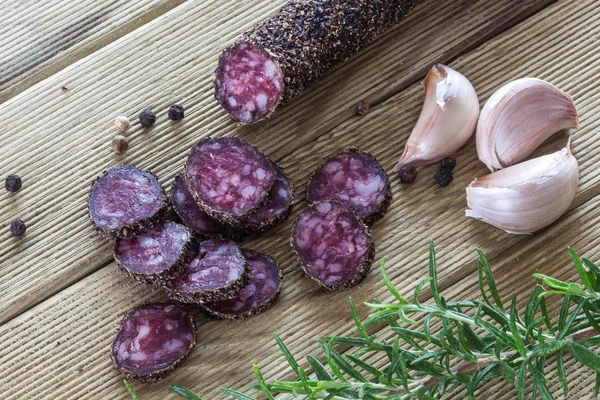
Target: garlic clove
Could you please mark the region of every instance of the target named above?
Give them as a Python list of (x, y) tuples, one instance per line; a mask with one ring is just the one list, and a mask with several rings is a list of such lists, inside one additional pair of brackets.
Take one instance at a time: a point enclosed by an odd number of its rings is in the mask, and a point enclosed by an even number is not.
[(452, 69), (441, 64), (435, 64), (422, 83), (425, 88), (425, 98), (423, 108), (416, 125), (412, 131), (400, 160), (394, 169), (397, 173), (404, 165), (421, 166), (435, 163), (451, 155), (461, 148), (475, 131), (479, 114), (479, 102), (475, 91), (471, 83), (463, 75)]
[(477, 128), (476, 140), (479, 159), (488, 166), (492, 172), (507, 167), (523, 160), (528, 156), (544, 141), (558, 131), (578, 128), (579, 124), (577, 112), (573, 101), (569, 95), (549, 83), (539, 79), (531, 78), (525, 78), (508, 83), (493, 94), (482, 109)]
[(517, 164), (474, 180), (466, 190), (468, 208), (465, 216), (478, 219), (513, 234), (528, 234), (548, 226), (559, 218), (568, 208), (576, 195), (579, 179), (579, 170), (577, 161), (568, 148), (568, 146), (557, 152)]

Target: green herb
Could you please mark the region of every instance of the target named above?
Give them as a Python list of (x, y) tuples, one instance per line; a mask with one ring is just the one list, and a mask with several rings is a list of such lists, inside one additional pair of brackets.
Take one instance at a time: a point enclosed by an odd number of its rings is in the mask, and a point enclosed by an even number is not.
[(131, 396), (132, 396), (133, 400), (139, 400), (138, 396), (136, 394), (133, 390), (128, 381), (126, 380), (124, 380), (124, 383), (127, 389)]

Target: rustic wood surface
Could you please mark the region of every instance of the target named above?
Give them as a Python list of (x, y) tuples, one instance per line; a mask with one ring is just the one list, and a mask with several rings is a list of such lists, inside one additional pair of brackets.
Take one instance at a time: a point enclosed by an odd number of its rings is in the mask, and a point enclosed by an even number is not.
[[(406, 294), (426, 275), (428, 241), (433, 238), (438, 251), (441, 285), (447, 297), (470, 298), (477, 296), (475, 247), (481, 247), (490, 258), (502, 293), (507, 298), (517, 289), (525, 301), (534, 282), (531, 275), (535, 269), (568, 280), (576, 275), (565, 248), (571, 244), (585, 257), (600, 261), (596, 227), (599, 221), (600, 99), (598, 38), (600, 34), (600, 1), (425, 0), (404, 23), (332, 73), (266, 123), (253, 127), (235, 127), (212, 98), (211, 74), (220, 50), (246, 29), (278, 8), (284, 1), (91, 1), (7, 1), (0, 4), (0, 178), (14, 172), (24, 177), (24, 189), (16, 195), (0, 191), (0, 398), (6, 399), (128, 399), (128, 395), (107, 354), (121, 315), (139, 303), (165, 299), (163, 293), (129, 281), (113, 264), (110, 246), (94, 233), (87, 220), (86, 199), (91, 180), (107, 167), (128, 162), (154, 171), (166, 186), (182, 166), (188, 149), (203, 136), (238, 135), (259, 146), (287, 170), (296, 188), (295, 213), (305, 206), (303, 194), (308, 177), (323, 158), (341, 148), (354, 144), (374, 154), (390, 173), (419, 114), (424, 94), (419, 82), (433, 62), (443, 62), (465, 74), (473, 82), (482, 104), (500, 85), (518, 77), (535, 76), (554, 83), (574, 97), (582, 124), (574, 134), (572, 148), (580, 164), (581, 180), (578, 194), (567, 214), (554, 225), (532, 236), (511, 236), (485, 224), (464, 217), (466, 185), (487, 170), (476, 158), (474, 139), (458, 152), (454, 183), (443, 189), (433, 183), (434, 166), (421, 170), (416, 184), (403, 187), (391, 173), (394, 201), (386, 217), (373, 226), (378, 261), (386, 256), (392, 281)], [(280, 300), (264, 314), (244, 321), (214, 322), (196, 313), (200, 344), (183, 366), (158, 385), (133, 385), (142, 400), (177, 398), (168, 389), (169, 383), (189, 387), (207, 399), (221, 399), (220, 386), (246, 390), (253, 382), (252, 363), (260, 363), (267, 378), (282, 377), (290, 373), (270, 334), (276, 330), (299, 358), (318, 351), (315, 339), (328, 334), (352, 334), (353, 324), (346, 299), (351, 294), (357, 303), (387, 296), (376, 268), (360, 286), (346, 292), (326, 293), (303, 276), (288, 247), (291, 221), (244, 245), (273, 255), (284, 269), (284, 289)], [(572, 378), (570, 399), (592, 398), (593, 374), (569, 361), (567, 371)], [(128, 132), (130, 151), (119, 158), (110, 149), (114, 118), (124, 113), (134, 122)], [(480, 389), (480, 399), (514, 399), (510, 384), (494, 381)], [(152, 108), (160, 119), (152, 129), (141, 129), (136, 117), (142, 108)], [(170, 123), (165, 112), (173, 102), (186, 106), (186, 119), (180, 123)], [(8, 226), (18, 216), (29, 225), (26, 238), (12, 239)], [(537, 155), (556, 150), (566, 144), (567, 134), (558, 133), (537, 151)], [(367, 116), (356, 116), (356, 104), (365, 98), (372, 106)], [(558, 380), (551, 374), (552, 390), (560, 397)]]

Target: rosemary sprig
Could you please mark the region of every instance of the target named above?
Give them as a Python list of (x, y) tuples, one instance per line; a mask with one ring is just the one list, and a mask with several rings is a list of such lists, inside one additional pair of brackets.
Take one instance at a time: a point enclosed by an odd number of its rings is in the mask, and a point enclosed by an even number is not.
[[(429, 278), (417, 284), (410, 302), (393, 286), (386, 273), (384, 259), (380, 267), (384, 283), (396, 300), (389, 303), (375, 301), (365, 304), (374, 311), (366, 320), (361, 321), (351, 298), (350, 304), (358, 335), (325, 337), (317, 341), (324, 352), (321, 357), (306, 356), (310, 370), (306, 372), (276, 333), (275, 340), (298, 379), (266, 383), (258, 366), (254, 366), (258, 384), (253, 387), (272, 400), (277, 393), (288, 393), (296, 397), (311, 399), (422, 400), (440, 399), (443, 395), (464, 388), (469, 399), (476, 399), (475, 392), (481, 383), (494, 379), (503, 379), (516, 387), (519, 399), (525, 399), (526, 388), (531, 388), (531, 398), (553, 399), (555, 394), (550, 391), (545, 372), (551, 356), (555, 356), (558, 376), (565, 397), (569, 391), (563, 356), (568, 352), (580, 363), (596, 372), (595, 397), (600, 389), (600, 356), (589, 348), (600, 345), (600, 269), (589, 260), (579, 258), (572, 248), (568, 248), (582, 283), (564, 282), (538, 273), (534, 274), (538, 283), (532, 292), (523, 313), (518, 313), (516, 292), (508, 305), (502, 302), (488, 261), (480, 249), (478, 265), (480, 300), (453, 302), (447, 301), (439, 291), (434, 246), (430, 244)], [(563, 296), (559, 314), (552, 318), (546, 305), (546, 298), (551, 295)], [(229, 389), (221, 390), (233, 399), (256, 400), (251, 396)], [(427, 284), (431, 290), (433, 302), (423, 303), (418, 300), (421, 291)], [(381, 335), (389, 336), (387, 340), (368, 333), (371, 326), (383, 328)]]

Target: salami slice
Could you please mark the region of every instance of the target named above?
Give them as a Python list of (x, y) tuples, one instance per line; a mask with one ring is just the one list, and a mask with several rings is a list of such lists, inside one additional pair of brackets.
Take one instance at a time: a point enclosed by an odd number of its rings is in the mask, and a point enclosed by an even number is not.
[(291, 0), (270, 18), (248, 31), (233, 46), (222, 52), (215, 75), (215, 98), (235, 121), (246, 124), (257, 122), (269, 117), (279, 106), (297, 96), (320, 79), (327, 73), (401, 21), (418, 0), (398, 0), (392, 1), (370, 0), (357, 1), (317, 0), (313, 1)]
[(116, 261), (120, 268), (127, 273), (134, 279), (148, 284), (153, 285), (175, 278), (186, 266), (192, 255), (194, 241), (191, 230), (180, 224), (173, 222), (165, 222), (158, 224), (151, 229), (130, 239), (118, 239), (115, 244), (114, 255)]
[(203, 304), (203, 307), (208, 314), (214, 317), (222, 319), (235, 319), (242, 318), (257, 314), (263, 311), (271, 305), (277, 298), (281, 289), (282, 277), (281, 271), (276, 261), (270, 256), (253, 251), (254, 250), (243, 249), (242, 251), (250, 270), (251, 278), (249, 283), (241, 291), (237, 297)]
[(119, 166), (107, 171), (93, 183), (89, 199), (89, 210), (91, 221), (99, 232), (109, 236), (121, 238), (129, 238), (148, 229), (161, 220), (163, 216), (168, 210), (168, 203), (166, 194), (160, 185), (155, 175), (150, 172), (139, 170), (132, 166)]
[(271, 194), (266, 204), (257, 211), (257, 213), (249, 217), (240, 224), (240, 229), (249, 234), (259, 234), (278, 225), (282, 222), (287, 219), (291, 212), (293, 207), (293, 189), (289, 179), (283, 170), (277, 166), (274, 166), (277, 172), (277, 176), (275, 184), (275, 188)]
[(210, 240), (201, 242), (195, 255), (181, 274), (173, 280), (166, 283), (165, 286), (170, 297), (180, 302), (201, 304), (207, 301), (213, 301), (237, 296), (250, 278), (247, 262), (243, 256), (241, 250), (235, 243), (217, 240)]
[(241, 139), (230, 137), (204, 139), (194, 147), (189, 155), (185, 169), (185, 175), (189, 190), (200, 207), (211, 216), (223, 222), (230, 223), (238, 223), (245, 218), (256, 213), (267, 201), (271, 192), (274, 188), (277, 174), (271, 162), (253, 146)]
[(182, 363), (196, 343), (196, 335), (194, 323), (190, 314), (175, 305), (159, 304), (152, 304), (139, 307), (130, 312), (123, 320), (119, 331), (112, 345), (111, 357), (115, 365), (126, 379), (144, 382), (154, 382), (163, 378)]
[(307, 187), (307, 198), (309, 202), (324, 200), (336, 200), (352, 209), (368, 224), (370, 224), (384, 215), (392, 199), (389, 177), (374, 157), (368, 154), (353, 148), (341, 152), (329, 158), (315, 171)]
[(337, 201), (320, 201), (310, 205), (298, 215), (292, 233), (291, 244), (304, 271), (308, 276), (329, 290), (347, 289), (362, 281), (370, 269), (374, 256), (374, 245), (368, 228), (358, 216), (350, 209)]
[(231, 226), (222, 223), (210, 216), (199, 207), (189, 190), (185, 181), (183, 174), (179, 174), (175, 178), (170, 194), (171, 202), (175, 211), (183, 223), (197, 233), (201, 238), (206, 239), (211, 238), (229, 240), (239, 240), (243, 237), (243, 233)]

